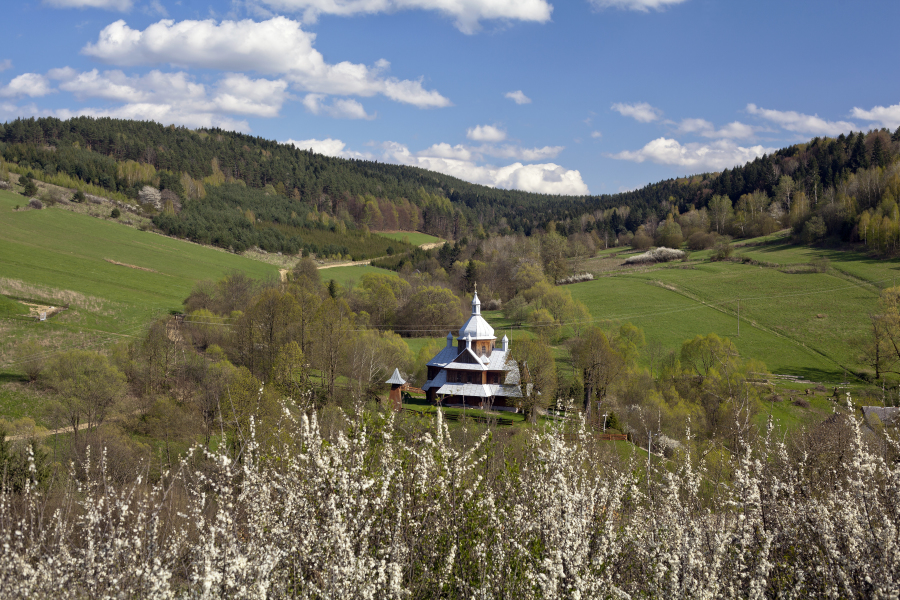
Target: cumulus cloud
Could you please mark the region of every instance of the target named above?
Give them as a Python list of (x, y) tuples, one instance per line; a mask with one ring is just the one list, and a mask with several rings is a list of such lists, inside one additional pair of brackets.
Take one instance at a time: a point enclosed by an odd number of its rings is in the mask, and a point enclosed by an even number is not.
[(133, 5), (132, 0), (44, 0), (44, 4), (61, 8), (95, 8), (125, 12), (129, 11)]
[(40, 97), (54, 92), (48, 80), (45, 76), (34, 73), (26, 73), (13, 78), (6, 86), (0, 87), (0, 96), (5, 97), (19, 97), (23, 96), (36, 97)]
[(457, 177), (470, 182), (501, 188), (552, 194), (573, 195), (585, 195), (589, 193), (579, 171), (567, 169), (554, 163), (526, 164), (519, 162), (499, 167), (491, 165), (480, 164), (483, 159), (482, 149), (444, 143), (438, 143), (418, 152), (411, 152), (406, 145), (391, 141), (380, 144), (380, 153), (376, 155), (348, 150), (345, 143), (338, 139), (328, 139), (288, 140), (284, 143), (326, 155), (348, 158), (361, 158), (419, 167)]
[[(167, 73), (154, 70), (142, 76), (130, 76), (118, 70), (101, 72), (96, 69), (82, 73), (67, 67), (48, 71), (47, 78), (60, 81), (59, 89), (73, 94), (77, 99), (98, 98), (126, 103), (126, 105), (141, 105), (141, 111), (145, 113), (150, 105), (170, 107), (177, 104), (178, 108), (174, 116), (212, 113), (241, 114), (275, 118), (288, 97), (286, 82), (279, 80), (253, 79), (241, 73), (228, 73), (211, 87), (195, 82), (192, 76), (184, 72)], [(161, 122), (181, 122), (176, 118), (163, 118)]]
[(786, 130), (804, 134), (834, 136), (850, 131), (857, 128), (853, 123), (842, 121), (827, 121), (815, 115), (808, 115), (792, 111), (782, 111), (760, 108), (751, 103), (747, 105), (747, 112), (779, 125)]
[(107, 117), (119, 119), (140, 120), (148, 120), (163, 123), (178, 124), (193, 128), (211, 128), (216, 127), (224, 129), (245, 132), (251, 131), (247, 120), (238, 120), (225, 115), (199, 110), (176, 103), (168, 104), (133, 103), (113, 108), (85, 108), (76, 110), (64, 109), (49, 111), (52, 115), (64, 120), (78, 116)]
[(262, 74), (282, 76), (305, 91), (320, 94), (370, 96), (378, 94), (422, 108), (450, 106), (450, 101), (437, 92), (424, 89), (422, 80), (401, 80), (383, 75), (390, 65), (386, 60), (377, 61), (373, 67), (347, 62), (328, 64), (313, 46), (315, 35), (302, 30), (299, 23), (283, 17), (276, 17), (265, 21), (187, 21), (162, 20), (141, 31), (130, 28), (122, 19), (102, 29), (96, 43), (89, 43), (82, 49), (82, 53), (108, 63), (123, 66), (164, 64), (235, 71), (254, 71)]
[(726, 125), (717, 130), (712, 123), (704, 119), (684, 119), (678, 124), (677, 129), (679, 133), (692, 133), (711, 138), (738, 139), (749, 139), (755, 136), (756, 130), (754, 127), (735, 121)]
[(521, 105), (525, 104), (529, 104), (533, 101), (525, 95), (522, 90), (516, 90), (505, 94), (505, 97), (513, 100), (517, 104)]
[(495, 146), (491, 145), (483, 145), (476, 150), (481, 154), (501, 158), (505, 158), (526, 161), (536, 161), (554, 158), (565, 148), (562, 146), (547, 146), (540, 148), (523, 148), (518, 146), (512, 145)]
[(355, 100), (349, 99), (334, 99), (327, 103), (325, 94), (307, 94), (303, 100), (304, 106), (312, 113), (316, 115), (325, 114), (334, 118), (353, 119), (373, 119), (374, 115), (367, 114), (362, 104)]
[(471, 140), (477, 141), (494, 142), (503, 141), (506, 137), (506, 132), (495, 126), (489, 125), (480, 125), (469, 129), (468, 128), (466, 137)]
[(893, 129), (900, 126), (900, 103), (886, 107), (882, 106), (875, 106), (870, 110), (866, 110), (856, 107), (852, 109), (852, 116), (859, 119), (876, 122), (883, 127)]
[(658, 120), (662, 115), (663, 112), (647, 103), (643, 102), (634, 104), (620, 103), (615, 103), (610, 108), (624, 116), (630, 117), (640, 122), (647, 123)]
[(694, 143), (681, 144), (676, 139), (659, 138), (650, 142), (637, 151), (625, 151), (610, 155), (611, 158), (642, 163), (647, 160), (659, 164), (700, 169), (718, 170), (745, 163), (763, 155), (773, 153), (777, 148), (766, 148), (760, 145), (749, 147), (742, 147), (729, 140), (719, 140), (708, 144)]
[(472, 160), (473, 156), (473, 151), (462, 145), (451, 146), (449, 143), (439, 143), (433, 145), (427, 149), (416, 154), (423, 157), (446, 158), (464, 161)]
[(523, 164), (519, 162), (500, 167), (476, 164), (474, 153), (468, 160), (464, 148), (458, 146), (452, 147), (446, 144), (437, 144), (421, 152), (413, 153), (404, 145), (393, 142), (389, 142), (384, 145), (384, 158), (390, 161), (419, 167), (457, 177), (470, 182), (506, 189), (515, 189), (539, 193), (570, 195), (585, 195), (589, 193), (587, 186), (583, 181), (579, 171), (566, 169), (553, 163), (537, 164)]
[(321, 140), (317, 139), (297, 140), (290, 139), (282, 143), (292, 145), (299, 149), (306, 150), (311, 150), (312, 152), (328, 156), (347, 158), (371, 158), (371, 154), (365, 154), (353, 151), (347, 150), (344, 142), (338, 139), (327, 138)]
[(670, 5), (675, 5), (683, 2), (686, 0), (589, 0), (592, 5), (597, 9), (614, 8), (644, 12), (649, 12), (649, 10), (661, 10)]
[(591, 133), (591, 137), (597, 139), (602, 138), (602, 133), (599, 131), (594, 131)]
[(464, 33), (471, 34), (479, 30), (483, 20), (509, 20), (526, 21), (543, 23), (550, 20), (553, 7), (545, 0), (351, 0), (258, 0), (263, 4), (275, 10), (302, 12), (304, 21), (313, 22), (321, 14), (328, 14), (345, 16), (389, 12), (408, 9), (435, 10), (453, 19), (456, 27)]

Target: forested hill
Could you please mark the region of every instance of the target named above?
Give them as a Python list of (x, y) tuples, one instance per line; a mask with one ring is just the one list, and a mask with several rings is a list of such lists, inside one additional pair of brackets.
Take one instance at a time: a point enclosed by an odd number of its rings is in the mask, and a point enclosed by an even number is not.
[[(614, 236), (626, 231), (636, 231), (639, 225), (707, 206), (713, 197), (727, 197), (736, 209), (741, 198), (757, 193), (772, 198), (785, 191), (787, 176), (791, 193), (803, 192), (814, 208), (826, 189), (833, 190), (858, 172), (887, 166), (900, 156), (900, 128), (895, 132), (880, 130), (818, 139), (792, 146), (733, 169), (662, 181), (628, 193), (580, 197), (554, 196), (491, 188), (415, 167), (328, 157), (257, 137), (215, 129), (194, 130), (148, 122), (80, 117), (64, 121), (55, 118), (21, 119), (0, 125), (0, 151), (4, 160), (32, 170), (37, 178), (48, 178), (61, 173), (134, 199), (145, 184), (175, 192), (186, 203), (205, 198), (210, 187), (232, 182), (265, 192), (274, 204), (280, 197), (352, 228), (366, 226), (371, 229), (415, 228), (449, 238), (492, 232), (530, 232), (554, 220), (561, 234), (587, 230)], [(838, 228), (853, 228), (852, 218)]]

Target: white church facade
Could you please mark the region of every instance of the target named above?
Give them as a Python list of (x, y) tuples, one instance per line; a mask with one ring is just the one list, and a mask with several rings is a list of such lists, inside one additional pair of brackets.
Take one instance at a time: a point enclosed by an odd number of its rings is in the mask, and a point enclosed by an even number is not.
[(476, 292), (472, 301), (472, 315), (459, 331), (455, 346), (452, 332), (447, 334), (447, 345), (427, 363), (427, 381), (422, 387), (430, 402), (450, 406), (515, 411), (516, 399), (521, 397), (518, 370), (514, 362), (508, 360), (510, 342), (505, 335), (497, 347), (494, 330), (480, 314), (481, 304)]

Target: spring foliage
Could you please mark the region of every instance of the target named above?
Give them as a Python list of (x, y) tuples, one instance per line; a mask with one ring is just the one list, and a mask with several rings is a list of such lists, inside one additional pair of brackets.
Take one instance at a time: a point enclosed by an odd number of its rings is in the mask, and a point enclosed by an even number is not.
[(587, 428), (536, 430), (520, 453), (504, 453), (487, 432), (471, 444), (455, 444), (438, 411), (435, 426), (415, 432), (394, 417), (357, 411), (330, 440), (324, 439), (314, 412), (295, 420), (286, 410), (278, 423), (283, 435), (264, 446), (251, 433), (243, 444), (221, 444), (215, 453), (194, 452), (152, 486), (141, 480), (119, 487), (108, 477), (105, 453), (90, 455), (65, 489), (47, 494), (28, 484), (20, 495), (0, 494), (0, 597), (114, 598), (125, 595), (150, 598), (472, 598), (721, 598), (896, 597), (900, 578), (900, 466), (868, 450), (858, 423), (851, 421), (846, 460), (831, 465), (830, 486), (819, 486), (808, 468), (815, 459), (792, 460), (783, 444), (769, 438), (742, 447), (730, 462), (731, 477), (714, 485), (699, 456), (681, 456), (672, 464), (639, 459), (623, 466), (596, 461), (597, 449)]

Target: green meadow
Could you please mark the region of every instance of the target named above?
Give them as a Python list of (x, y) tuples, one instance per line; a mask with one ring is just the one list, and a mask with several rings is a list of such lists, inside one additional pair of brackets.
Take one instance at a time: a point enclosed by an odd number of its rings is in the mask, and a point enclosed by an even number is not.
[[(898, 260), (879, 260), (861, 253), (788, 245), (783, 237), (771, 237), (756, 244), (736, 247), (735, 257), (744, 261), (706, 262), (709, 252), (691, 254), (691, 261), (674, 263), (622, 273), (606, 273), (593, 281), (567, 286), (574, 298), (585, 303), (596, 321), (632, 322), (644, 329), (647, 340), (669, 349), (678, 349), (683, 341), (702, 334), (714, 333), (732, 339), (743, 356), (760, 360), (773, 372), (794, 375), (815, 381), (836, 382), (845, 380), (845, 372), (860, 369), (857, 342), (866, 337), (870, 313), (877, 309), (879, 291), (892, 284), (900, 266)], [(738, 336), (738, 311), (740, 311), (740, 332)]]
[(443, 239), (420, 232), (414, 232), (400, 231), (398, 232), (375, 232), (377, 235), (398, 241), (405, 242), (418, 246), (426, 244), (437, 243), (443, 241)]
[(331, 279), (346, 289), (359, 283), (364, 275), (369, 274), (377, 274), (397, 276), (393, 271), (368, 265), (352, 265), (354, 266), (335, 267), (319, 270), (321, 280), (327, 284)]
[[(96, 334), (130, 335), (136, 333), (155, 317), (179, 308), (198, 280), (219, 278), (232, 271), (242, 271), (255, 278), (278, 277), (277, 267), (222, 251), (130, 228), (117, 223), (53, 207), (37, 210), (14, 209), (27, 203), (21, 196), (0, 190), (0, 294), (7, 297), (2, 306), (7, 307), (10, 301), (70, 307), (39, 326), (60, 333), (78, 334), (89, 337)], [(28, 333), (34, 325), (8, 318), (1, 322), (7, 339)], [(0, 364), (8, 362), (8, 356), (0, 355)]]

